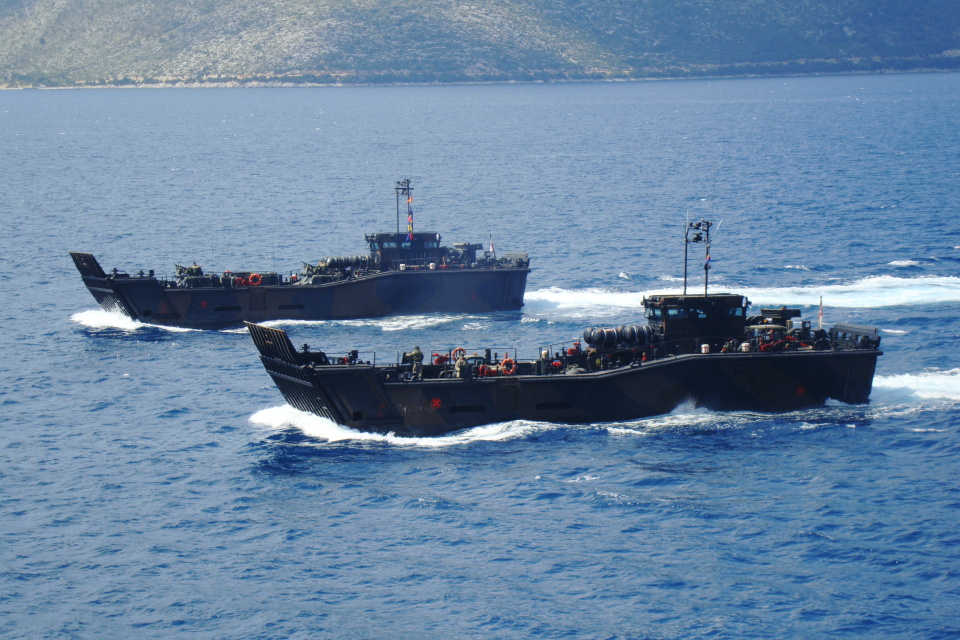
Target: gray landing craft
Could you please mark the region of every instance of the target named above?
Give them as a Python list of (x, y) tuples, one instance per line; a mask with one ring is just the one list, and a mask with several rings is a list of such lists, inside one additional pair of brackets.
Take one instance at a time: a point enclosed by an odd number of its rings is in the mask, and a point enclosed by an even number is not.
[[(247, 323), (266, 369), (290, 405), (355, 429), (408, 436), (433, 436), (473, 426), (519, 419), (560, 423), (591, 423), (630, 420), (667, 413), (684, 403), (715, 410), (788, 411), (819, 405), (831, 398), (850, 404), (867, 404), (880, 351), (877, 328), (838, 323), (827, 330), (801, 318), (800, 309), (763, 309), (759, 315), (748, 315), (749, 302), (745, 296), (730, 293), (708, 294), (705, 277), (704, 293), (683, 294), (650, 296), (643, 300), (647, 324), (585, 329), (581, 340), (541, 348), (538, 358), (521, 362), (511, 350), (481, 349), (469, 356), (463, 349), (427, 351), (420, 376), (416, 376), (408, 353), (391, 364), (363, 361), (356, 350), (337, 358), (307, 347), (297, 351), (284, 331)], [(704, 242), (709, 256), (709, 221), (689, 223), (685, 242)]]
[[(451, 247), (442, 246), (439, 232), (412, 232), (412, 188), (408, 179), (397, 183), (397, 232), (365, 235), (370, 254), (327, 258), (315, 265), (304, 262), (302, 271), (288, 275), (273, 272), (231, 271), (204, 274), (198, 266), (178, 267), (171, 278), (155, 276), (153, 270), (131, 274), (115, 270), (106, 273), (91, 253), (70, 252), (86, 286), (103, 309), (151, 324), (204, 328), (239, 325), (242, 321), (348, 319), (435, 312), (474, 313), (521, 309), (530, 266), (527, 253), (506, 253), (498, 257), (492, 249), (484, 252), (482, 244), (456, 243)], [(401, 199), (407, 203), (408, 231), (400, 232)]]

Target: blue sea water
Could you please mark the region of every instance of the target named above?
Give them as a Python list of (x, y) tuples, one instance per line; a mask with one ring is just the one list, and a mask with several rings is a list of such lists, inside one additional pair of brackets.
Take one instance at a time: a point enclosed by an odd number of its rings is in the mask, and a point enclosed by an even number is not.
[[(0, 638), (619, 638), (957, 638), (960, 626), (960, 74), (595, 84), (307, 89), (0, 91), (2, 362), (0, 453)], [(643, 295), (680, 287), (685, 219), (714, 219), (711, 290), (745, 291), (756, 306), (797, 305), (814, 321), (822, 298), (825, 319), (880, 326), (884, 349), (869, 406), (834, 405), (789, 414), (713, 413), (686, 406), (658, 419), (579, 426), (520, 422), (485, 426), (434, 440), (360, 434), (286, 407), (243, 330), (184, 331), (139, 324), (99, 311), (66, 252), (92, 251), (106, 268), (168, 272), (195, 259), (210, 271), (251, 267), (289, 271), (325, 256), (363, 252), (363, 234), (395, 227), (394, 181), (412, 176), (416, 229), (441, 231), (446, 241), (493, 241), (498, 251), (530, 251), (533, 269), (523, 312), (483, 315), (432, 315), (346, 322), (278, 323), (300, 341), (336, 354), (355, 348), (390, 360), (399, 348), (513, 347), (530, 357), (539, 345), (573, 339), (585, 328), (636, 321)], [(699, 254), (691, 260), (692, 287), (703, 286)]]

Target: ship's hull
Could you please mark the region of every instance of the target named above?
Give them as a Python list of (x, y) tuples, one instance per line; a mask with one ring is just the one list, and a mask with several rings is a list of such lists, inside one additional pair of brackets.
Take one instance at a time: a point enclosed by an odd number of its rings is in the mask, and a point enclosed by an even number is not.
[(630, 420), (668, 413), (684, 403), (715, 410), (747, 410), (779, 412), (820, 405), (830, 398), (852, 404), (868, 403), (879, 350), (834, 350), (767, 353), (718, 353), (678, 355), (635, 366), (591, 373), (505, 376), (464, 380), (452, 378), (415, 381), (385, 381), (376, 367), (362, 364), (301, 367), (284, 332), (258, 327), (250, 327), (265, 367), (290, 405), (356, 429), (409, 436), (432, 436), (479, 425), (520, 419), (560, 423), (597, 423)]
[(150, 276), (114, 276), (106, 274), (89, 254), (75, 254), (74, 260), (86, 286), (102, 308), (151, 324), (206, 328), (237, 325), (244, 321), (259, 322), (282, 319), (299, 320), (354, 319), (437, 312), (476, 313), (521, 309), (529, 268), (487, 268), (390, 271), (323, 284), (285, 284), (268, 286), (170, 288), (163, 286), (158, 279)]

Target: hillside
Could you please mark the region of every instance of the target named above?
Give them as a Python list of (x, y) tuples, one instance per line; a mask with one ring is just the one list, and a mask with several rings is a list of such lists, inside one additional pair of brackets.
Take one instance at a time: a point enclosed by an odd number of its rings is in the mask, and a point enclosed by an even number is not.
[(0, 0), (0, 83), (9, 86), (59, 86), (214, 82), (367, 83), (646, 78), (940, 69), (960, 69), (960, 3), (953, 0), (452, 0), (21, 0)]

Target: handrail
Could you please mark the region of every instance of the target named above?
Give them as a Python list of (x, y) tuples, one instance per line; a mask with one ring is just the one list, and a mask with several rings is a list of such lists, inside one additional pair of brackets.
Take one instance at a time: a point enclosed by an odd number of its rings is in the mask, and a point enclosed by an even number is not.
[[(751, 343), (751, 352), (758, 350), (756, 340), (741, 336), (704, 339), (700, 338), (685, 338), (595, 352), (599, 355), (626, 354), (632, 352), (638, 357), (642, 354), (650, 361), (679, 356), (717, 354), (746, 353), (738, 349), (723, 352), (722, 347), (731, 342), (741, 344), (745, 342)], [(443, 349), (422, 350), (425, 366), (455, 367), (456, 359), (453, 352), (463, 348), (468, 358), (480, 357), (489, 360), (486, 364), (495, 365), (508, 358), (519, 363), (517, 347), (484, 347), (473, 349), (462, 347), (447, 347)], [(554, 343), (538, 348), (539, 357), (528, 361), (542, 359), (567, 361), (572, 358), (574, 362), (588, 353), (581, 345), (580, 339), (567, 342)], [(406, 351), (396, 350), (394, 363), (378, 365), (377, 351), (370, 352), (371, 359), (365, 360), (358, 351), (356, 356), (350, 355), (330, 358), (331, 363), (355, 364), (371, 364), (375, 366), (393, 366), (399, 369), (413, 363), (403, 361)], [(869, 346), (838, 340), (831, 340), (829, 350), (876, 350), (878, 346)], [(709, 351), (703, 352), (699, 347), (704, 344), (710, 345)], [(438, 363), (434, 361), (439, 356), (445, 356), (445, 360)], [(791, 347), (786, 347), (786, 351), (796, 351)]]

